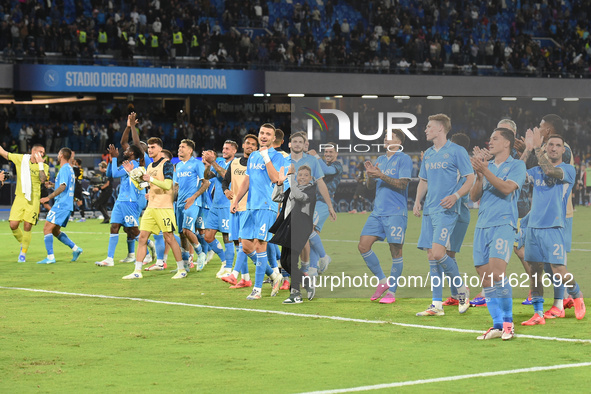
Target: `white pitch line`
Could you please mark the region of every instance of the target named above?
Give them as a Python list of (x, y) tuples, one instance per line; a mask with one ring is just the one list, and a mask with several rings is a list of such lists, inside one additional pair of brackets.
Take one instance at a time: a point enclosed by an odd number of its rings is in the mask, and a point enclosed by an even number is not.
[[(136, 301), (159, 304), (221, 310), (226, 310), (250, 312), (263, 313), (299, 317), (340, 321), (373, 324), (388, 324), (403, 327), (446, 331), (450, 332), (467, 333), (474, 333), (481, 334), (483, 330), (475, 330), (444, 327), (430, 326), (415, 324), (394, 322), (378, 320), (371, 320), (351, 318), (336, 316), (319, 315), (270, 310), (266, 310), (245, 308), (207, 305), (146, 299), (141, 298), (114, 296), (94, 294), (76, 293), (38, 289), (0, 286), (0, 289), (24, 291), (53, 294), (94, 298)], [(587, 343), (591, 343), (591, 339), (583, 339), (552, 337), (539, 336), (522, 334), (516, 334), (515, 337), (533, 339), (564, 342)]]
[(525, 368), (518, 369), (462, 375), (444, 377), (428, 379), (381, 384), (340, 389), (329, 390), (308, 392), (303, 394), (328, 394), (354, 392), (375, 390), (389, 388), (418, 385), (423, 384), (444, 382), (461, 380), (465, 379), (496, 376), (501, 375), (525, 373), (581, 367), (587, 367), (591, 366), (591, 362), (583, 362), (585, 363), (563, 364), (551, 366), (545, 366)]

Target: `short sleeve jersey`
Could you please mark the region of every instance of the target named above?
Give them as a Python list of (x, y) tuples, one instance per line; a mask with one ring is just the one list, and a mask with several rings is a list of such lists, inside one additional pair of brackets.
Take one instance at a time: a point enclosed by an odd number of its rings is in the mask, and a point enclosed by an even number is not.
[(528, 227), (535, 228), (542, 228), (565, 227), (565, 223), (567, 208), (567, 201), (574, 184), (577, 173), (573, 165), (562, 163), (557, 166), (563, 170), (563, 179), (557, 179), (545, 175), (541, 167), (537, 166), (527, 170), (527, 177), (529, 181), (533, 186), (532, 208), (529, 217)]
[[(424, 208), (430, 215), (446, 211), (440, 204), (442, 199), (456, 192), (462, 186), (458, 178), (458, 173), (461, 178), (474, 173), (472, 167), (467, 151), (462, 147), (448, 140), (445, 145), (438, 150), (432, 147), (425, 152), (419, 173), (419, 177), (427, 181), (428, 185), (428, 189), (425, 201)], [(459, 204), (455, 204), (450, 210), (457, 213)]]
[(519, 198), (521, 188), (525, 181), (526, 175), (526, 167), (524, 162), (510, 157), (498, 166), (495, 164), (494, 160), (489, 161), (488, 168), (494, 175), (504, 181), (512, 181), (519, 187), (507, 196), (503, 194), (485, 179), (483, 181), (483, 192), (478, 213), (478, 220), (476, 224), (476, 228), (488, 228), (503, 225), (510, 225), (517, 229), (518, 211), (517, 203)]
[[(40, 200), (41, 182), (39, 176), (39, 169), (38, 164), (30, 163), (29, 165), (31, 180), (31, 200)], [(20, 198), (25, 199), (25, 195), (22, 191), (22, 186), (20, 173), (21, 169), (22, 162), (24, 155), (22, 154), (8, 153), (8, 160), (12, 161), (15, 165), (17, 172), (18, 176), (16, 177), (17, 183), (15, 190), (15, 196)], [(47, 163), (44, 163), (44, 170), (45, 174), (49, 177), (49, 167)]]
[[(120, 183), (117, 201), (133, 202), (137, 202), (140, 196), (143, 196), (143, 194), (138, 188), (134, 186), (132, 181), (122, 164), (112, 171), (113, 178), (120, 178)], [(140, 166), (137, 160), (133, 160), (129, 162), (132, 164), (134, 169)], [(116, 167), (117, 163), (117, 159), (113, 158), (111, 165)]]
[(73, 211), (73, 204), (75, 184), (75, 175), (73, 170), (70, 164), (66, 162), (60, 169), (56, 177), (55, 183), (57, 188), (63, 184), (66, 187), (64, 191), (55, 197), (54, 203), (54, 207), (58, 209), (69, 211)]
[[(380, 179), (376, 179), (376, 197), (375, 197), (373, 214), (380, 216), (385, 216), (396, 215), (407, 216), (408, 207), (407, 209), (408, 186), (403, 190), (398, 189)], [(402, 152), (397, 152), (389, 157), (385, 155), (380, 156), (376, 161), (375, 166), (379, 168), (382, 173), (387, 176), (396, 179), (411, 179), (412, 161), (408, 155)]]
[[(255, 151), (249, 156), (247, 165), (246, 174), (249, 178), (249, 185), (247, 205), (247, 209), (252, 210), (260, 209), (267, 210), (271, 210), (277, 212), (278, 204), (271, 199), (274, 185), (269, 176), (262, 156), (260, 151)], [(284, 164), (284, 157), (273, 148), (268, 148), (269, 157), (274, 168), (278, 171)]]
[[(173, 182), (179, 185), (178, 192), (177, 201), (182, 204), (186, 202), (188, 198), (195, 194), (197, 192), (204, 177), (204, 166), (202, 162), (194, 157), (192, 157), (185, 162), (179, 161), (176, 165), (173, 178)], [(201, 206), (203, 197), (199, 196), (195, 201), (194, 205)]]

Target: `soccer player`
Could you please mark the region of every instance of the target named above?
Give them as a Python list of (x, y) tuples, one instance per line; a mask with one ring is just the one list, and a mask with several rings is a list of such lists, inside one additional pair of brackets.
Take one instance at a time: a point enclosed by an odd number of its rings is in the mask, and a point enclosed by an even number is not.
[[(322, 274), (326, 269), (330, 263), (331, 259), (326, 253), (320, 237), (320, 233), (326, 220), (330, 215), (328, 205), (325, 201), (322, 195), (318, 192), (314, 218), (314, 231), (311, 235), (310, 240), (310, 265), (313, 267), (318, 267), (318, 273)], [(315, 150), (311, 150), (307, 153), (317, 159), (324, 174), (324, 181), (327, 187), (331, 205), (335, 206), (334, 196), (337, 188), (340, 182), (343, 171), (342, 165), (338, 160), (337, 144), (333, 143), (323, 144), (324, 154), (324, 160), (317, 154)]]
[[(470, 221), (470, 211), (467, 204), (469, 196), (465, 195), (460, 200), (459, 206), (458, 219), (449, 240), (449, 245), (445, 248), (447, 249), (446, 253), (457, 264), (456, 254), (460, 252)], [(468, 151), (470, 144), (470, 139), (465, 133), (454, 133), (451, 138), (452, 142), (462, 147)], [(447, 300), (443, 302), (442, 306), (457, 306), (459, 303), (457, 295), (457, 290), (454, 286), (450, 286), (451, 296)], [(462, 183), (466, 178), (462, 178)]]
[[(398, 278), (401, 274), (403, 269), (403, 262), (402, 251), (408, 217), (407, 210), (408, 184), (410, 180), (413, 166), (411, 158), (400, 149), (405, 141), (405, 135), (401, 130), (396, 129), (385, 135), (384, 142), (386, 154), (379, 156), (374, 165), (369, 161), (365, 161), (365, 166), (370, 188), (376, 187), (374, 207), (365, 224), (361, 233), (358, 249), (368, 268), (379, 279), (379, 283), (371, 299), (373, 301), (378, 300), (386, 291), (386, 295), (379, 302), (383, 304), (390, 304), (395, 302), (395, 296)], [(392, 259), (390, 277), (386, 277), (380, 265), (379, 259), (372, 249), (373, 243), (384, 240), (388, 242)]]
[[(566, 288), (569, 295), (573, 298), (576, 318), (580, 320), (584, 317), (586, 309), (581, 291), (572, 274), (566, 270), (568, 241), (567, 235), (568, 229), (566, 221), (567, 204), (576, 176), (576, 172), (573, 166), (562, 161), (565, 150), (564, 140), (561, 135), (555, 134), (548, 136), (544, 153), (542, 149), (543, 131), (538, 128), (526, 132), (526, 144), (528, 148), (533, 147), (539, 165), (527, 170), (528, 179), (533, 186), (532, 208), (528, 220), (525, 243), (525, 260), (530, 264), (530, 289), (535, 313), (528, 321), (522, 322), (522, 325), (532, 325), (545, 324), (545, 320), (543, 308), (543, 287), (542, 280), (544, 264), (551, 264), (552, 278), (561, 282)], [(564, 310), (557, 310), (558, 317), (564, 317)]]
[(495, 159), (487, 161), (483, 154), (475, 155), (471, 160), (476, 176), (476, 180), (470, 192), (470, 198), (475, 202), (480, 201), (478, 216), (474, 238), (473, 256), (476, 270), (480, 277), (488, 310), (493, 320), (493, 326), (476, 339), (483, 340), (498, 338), (509, 341), (514, 335), (514, 329), (512, 309), (512, 288), (506, 275), (506, 268), (512, 253), (512, 245), (516, 235), (518, 215), (517, 204), (521, 188), (526, 178), (525, 162), (512, 158), (511, 153), (514, 146), (515, 136), (511, 129), (496, 128), (490, 138), (488, 150)]
[[(220, 270), (216, 273), (216, 278), (220, 278), (231, 275), (234, 257), (234, 246), (228, 235), (230, 231), (229, 223), (230, 215), (230, 201), (222, 191), (221, 183), (231, 162), (233, 161), (238, 148), (237, 142), (230, 140), (224, 142), (222, 150), (222, 158), (216, 160), (216, 154), (212, 151), (206, 151), (203, 155), (203, 159), (205, 166), (205, 178), (210, 179), (215, 188), (212, 205), (206, 221), (204, 236), (205, 240), (214, 252), (219, 256), (222, 263)], [(214, 237), (219, 230), (222, 234), (225, 250), (221, 248), (219, 241)]]
[[(281, 153), (284, 158), (286, 158), (290, 155), (281, 148), (284, 142), (285, 133), (280, 129), (275, 129), (276, 136), (272, 146), (277, 152)], [(268, 253), (269, 259), (271, 266), (275, 266), (281, 257), (281, 252), (278, 245), (274, 243), (268, 242)], [(280, 288), (280, 290), (290, 290), (289, 273), (281, 266), (281, 273), (283, 277), (283, 283)], [(281, 210), (280, 205), (277, 209)]]
[[(120, 262), (130, 262), (135, 261), (135, 243), (139, 233), (138, 227), (140, 214), (139, 202), (144, 196), (137, 187), (135, 187), (127, 169), (122, 165), (118, 166), (118, 161), (119, 151), (112, 143), (109, 147), (109, 153), (111, 157), (111, 161), (107, 170), (107, 175), (116, 178), (120, 178), (119, 192), (112, 211), (110, 222), (111, 224), (109, 241), (106, 259), (94, 263), (98, 266), (107, 267), (114, 266), (114, 255), (119, 239), (119, 232), (122, 226), (127, 235), (128, 253), (127, 257)], [(143, 166), (143, 154), (140, 148), (135, 145), (128, 145), (123, 154), (123, 160), (130, 163), (131, 169), (136, 168), (141, 165)]]
[[(200, 213), (201, 207), (200, 203), (202, 196), (209, 186), (210, 182), (204, 178), (204, 166), (202, 162), (193, 156), (195, 145), (193, 141), (189, 139), (183, 139), (179, 145), (178, 154), (180, 161), (175, 165), (173, 178), (175, 194), (177, 195), (176, 210), (175, 215), (180, 234), (183, 258), (185, 265), (189, 265), (189, 242), (197, 251), (199, 248), (199, 242), (196, 236), (196, 225)], [(205, 263), (205, 253), (200, 253), (197, 262), (197, 271), (201, 271)], [(167, 267), (163, 264), (150, 267), (150, 270), (163, 270)]]
[[(420, 181), (417, 190), (413, 212), (415, 216), (421, 217), (421, 200), (426, 196), (420, 237), (418, 243), (418, 249), (427, 250), (430, 268), (432, 291), (432, 305), (424, 311), (417, 313), (417, 316), (443, 316), (442, 297), (443, 272), (451, 278), (451, 285), (458, 288), (459, 313), (465, 313), (469, 307), (469, 293), (460, 276), (457, 265), (446, 253), (446, 246), (452, 233), (458, 218), (458, 200), (469, 192), (474, 180), (474, 175), (469, 156), (465, 149), (447, 140), (447, 135), (451, 128), (451, 119), (444, 114), (431, 115), (425, 131), (427, 141), (432, 142), (434, 146), (425, 151), (419, 174)], [(464, 183), (459, 180), (463, 177), (467, 178)]]
[[(290, 135), (290, 155), (287, 157), (294, 166), (296, 173), (300, 166), (305, 164), (311, 168), (313, 180), (317, 186), (317, 190), (320, 195), (327, 204), (329, 214), (332, 221), (336, 221), (336, 214), (334, 210), (328, 189), (324, 180), (324, 174), (317, 158), (304, 152), (305, 146), (308, 141), (307, 136), (305, 132), (297, 132)], [(310, 242), (310, 248), (314, 245), (319, 256), (325, 255), (321, 260), (317, 261), (318, 266), (310, 265), (310, 261), (302, 261), (302, 271), (307, 272), (311, 276), (315, 276), (324, 271), (330, 262), (330, 257), (316, 244), (319, 240), (318, 234), (312, 231)]]
[[(44, 162), (45, 148), (39, 144), (35, 144), (31, 149), (31, 153), (26, 155), (14, 153), (9, 153), (0, 146), (0, 155), (5, 159), (13, 162), (16, 168), (16, 178), (17, 182), (15, 192), (15, 198), (12, 204), (9, 217), (9, 223), (12, 233), (15, 238), (21, 245), (18, 261), (20, 263), (26, 262), (26, 254), (29, 248), (32, 236), (32, 226), (37, 224), (40, 207), (40, 202), (41, 184), (48, 180), (49, 166)], [(23, 222), (23, 230), (20, 229), (20, 222)]]
[[(284, 157), (272, 147), (275, 136), (275, 128), (272, 124), (266, 123), (260, 127), (258, 137), (261, 149), (252, 153), (247, 161), (246, 177), (232, 203), (231, 208), (232, 213), (237, 212), (238, 205), (248, 191), (247, 204), (247, 210), (244, 214), (244, 219), (241, 224), (239, 237), (242, 239), (243, 249), (247, 255), (256, 250), (257, 256), (254, 287), (252, 292), (246, 299), (253, 300), (260, 299), (263, 280), (268, 267), (267, 248), (267, 242), (270, 238), (269, 229), (275, 221), (277, 214), (278, 204), (272, 200), (273, 184), (278, 182), (279, 178), (278, 171), (283, 171)], [(278, 269), (270, 274), (273, 283), (271, 296), (277, 295), (282, 279)]]
[[(236, 262), (234, 269), (230, 275), (222, 278), (225, 282), (232, 284), (231, 288), (236, 288), (251, 287), (252, 285), (250, 278), (246, 255), (243, 250), (242, 241), (239, 236), (240, 224), (246, 210), (247, 196), (244, 197), (238, 205), (236, 211), (230, 213), (230, 226), (229, 239), (233, 241), (237, 245)], [(243, 152), (243, 157), (234, 159), (230, 164), (222, 182), (222, 187), (227, 198), (232, 203), (246, 177), (246, 169), (249, 156), (255, 151), (258, 150), (259, 144), (258, 138), (252, 134), (248, 134), (244, 137), (242, 146)], [(256, 252), (250, 252), (254, 255), (252, 257), (256, 264)], [(237, 282), (238, 274), (242, 274), (241, 280)]]
[[(162, 140), (153, 137), (148, 140), (148, 155), (155, 161), (149, 165), (142, 179), (150, 184), (148, 205), (140, 223), (140, 232), (138, 249), (134, 272), (122, 278), (125, 279), (142, 279), (141, 267), (147, 250), (147, 242), (150, 235), (162, 232), (166, 243), (170, 245), (177, 263), (177, 273), (171, 278), (176, 279), (186, 278), (187, 272), (182, 257), (181, 250), (174, 236), (174, 231), (177, 225), (173, 205), (173, 183), (174, 169), (172, 164), (164, 156), (162, 152)], [(133, 169), (131, 163), (126, 163), (126, 168), (129, 172)]]
[[(554, 114), (548, 114), (543, 117), (540, 123), (539, 130), (542, 140), (541, 152), (545, 152), (547, 143), (549, 136), (555, 134), (564, 135), (565, 130), (562, 118)], [(564, 283), (554, 281), (554, 307), (545, 312), (545, 318), (551, 318), (564, 317), (564, 309), (573, 307), (573, 301), (570, 297), (564, 299), (565, 290)], [(566, 252), (569, 253), (571, 249), (572, 237), (573, 208), (571, 196), (567, 199), (565, 229), (565, 241)], [(531, 155), (534, 149), (530, 144), (526, 144), (526, 148), (523, 153), (521, 159), (525, 161), (528, 169), (535, 167), (539, 164), (536, 155)], [(575, 166), (572, 152), (566, 141), (564, 144), (564, 151), (561, 162)], [(552, 276), (552, 269), (548, 263), (544, 268), (546, 273)], [(521, 245), (525, 245), (527, 241), (527, 235), (523, 235), (521, 241)], [(525, 224), (522, 223), (522, 227), (526, 228), (528, 220), (524, 220)], [(527, 234), (527, 229), (521, 232)], [(530, 304), (527, 301), (522, 304)]]
[(53, 247), (53, 238), (54, 236), (61, 242), (72, 249), (73, 256), (71, 261), (76, 262), (83, 250), (76, 245), (64, 232), (61, 232), (61, 228), (67, 226), (71, 214), (74, 208), (74, 199), (75, 177), (73, 169), (69, 163), (71, 158), (72, 152), (69, 148), (62, 148), (58, 153), (58, 160), (60, 165), (60, 169), (56, 177), (55, 184), (57, 188), (48, 196), (40, 199), (40, 203), (45, 203), (55, 197), (53, 206), (47, 215), (46, 222), (44, 226), (44, 240), (47, 253), (47, 257), (36, 264), (52, 264), (56, 263)]

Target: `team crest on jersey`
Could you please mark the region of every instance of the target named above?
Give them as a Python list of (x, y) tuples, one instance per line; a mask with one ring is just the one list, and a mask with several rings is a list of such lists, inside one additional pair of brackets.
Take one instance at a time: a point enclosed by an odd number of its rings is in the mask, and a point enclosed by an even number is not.
[(449, 158), (449, 154), (445, 153), (443, 156), (444, 160), (445, 159)]
[(505, 174), (508, 173), (509, 169), (510, 168), (505, 168), (505, 170), (504, 168), (502, 172)]

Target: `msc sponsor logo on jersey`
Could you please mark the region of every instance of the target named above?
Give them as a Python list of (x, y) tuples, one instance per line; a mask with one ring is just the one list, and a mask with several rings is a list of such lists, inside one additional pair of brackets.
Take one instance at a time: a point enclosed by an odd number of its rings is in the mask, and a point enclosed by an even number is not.
[(445, 169), (448, 167), (448, 163), (444, 161), (443, 162), (439, 161), (441, 162), (426, 163), (426, 168), (427, 170), (434, 169)]
[(249, 167), (252, 170), (261, 170), (265, 169), (265, 165), (264, 163), (260, 163), (254, 164), (256, 163), (251, 163)]
[(184, 177), (189, 177), (193, 175), (193, 173), (189, 171), (185, 171), (183, 172), (179, 172), (177, 173), (177, 177), (181, 178)]
[(383, 174), (387, 176), (394, 175), (395, 175), (397, 170), (395, 169), (388, 169), (384, 171), (383, 170)]

